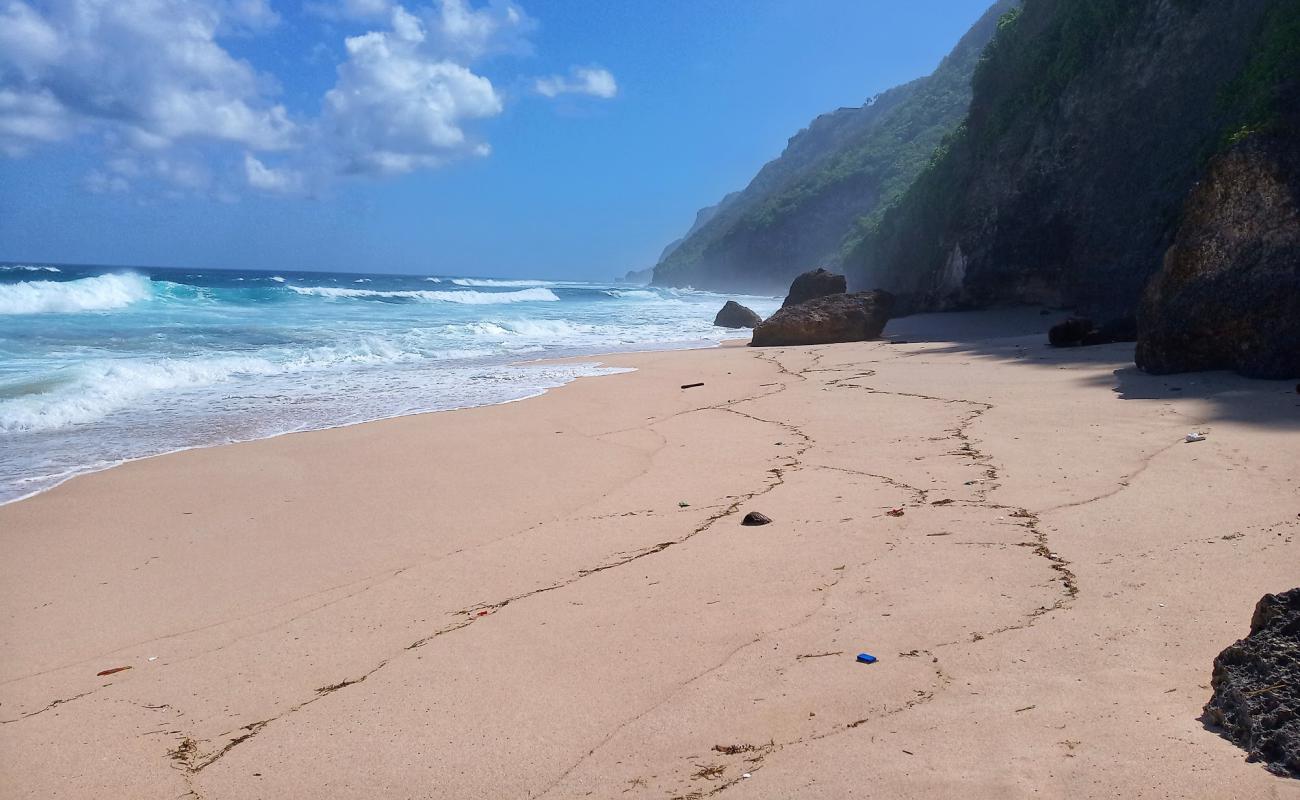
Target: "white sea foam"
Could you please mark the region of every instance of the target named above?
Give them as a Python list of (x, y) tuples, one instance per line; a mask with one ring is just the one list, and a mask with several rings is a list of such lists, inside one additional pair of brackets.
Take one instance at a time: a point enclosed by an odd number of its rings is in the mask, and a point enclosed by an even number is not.
[(21, 396), (0, 401), (0, 431), (9, 432), (50, 430), (97, 420), (114, 411), (131, 405), (135, 400), (155, 392), (211, 385), (225, 381), (238, 374), (273, 374), (277, 368), (265, 359), (244, 357), (215, 358), (186, 360), (165, 359), (144, 361), (110, 359), (84, 363), (74, 368), (65, 383), (49, 391)]
[(573, 322), (561, 319), (518, 319), (508, 320), (487, 321), (450, 327), (458, 328), (472, 335), (494, 339), (518, 337), (542, 338), (553, 341), (595, 333), (600, 330), (597, 326)]
[(398, 290), (388, 291), (331, 287), (309, 287), (289, 286), (297, 294), (334, 298), (379, 298), (404, 299), (422, 302), (444, 302), (476, 305), (527, 302), (555, 302), (560, 299), (550, 289), (534, 288), (511, 292), (446, 291), (428, 290)]
[(442, 283), (442, 279), (435, 277), (426, 277), (425, 280), (429, 282), (436, 283)]
[(284, 277), (276, 275), (277, 276), (272, 276), (268, 279), (274, 282), (283, 284), (287, 281)]
[(7, 265), (5, 266), (0, 266), (0, 271), (31, 272), (61, 273), (59, 268), (52, 266), (15, 265)]
[(0, 315), (6, 315), (100, 311), (119, 309), (152, 296), (151, 283), (147, 277), (130, 273), (102, 275), (70, 281), (30, 281), (0, 286)]
[(604, 293), (612, 297), (630, 299), (636, 299), (659, 300), (663, 299), (660, 295), (655, 292), (648, 290), (605, 290)]
[(143, 398), (214, 386), (243, 378), (262, 378), (350, 367), (379, 366), (435, 360), (467, 359), (490, 354), (489, 350), (464, 348), (428, 348), (429, 342), (416, 331), (396, 338), (365, 336), (354, 341), (292, 353), (274, 352), (253, 356), (145, 359), (124, 358), (89, 361), (54, 374), (48, 390), (0, 400), (0, 432), (10, 433), (52, 430), (97, 421), (114, 412), (139, 405)]
[(365, 283), (369, 283), (373, 281), (368, 278), (360, 278), (353, 281), (353, 282), (358, 284)]
[(453, 284), (466, 287), (543, 287), (554, 286), (555, 282), (536, 280), (506, 280), (488, 279), (456, 278), (451, 280)]

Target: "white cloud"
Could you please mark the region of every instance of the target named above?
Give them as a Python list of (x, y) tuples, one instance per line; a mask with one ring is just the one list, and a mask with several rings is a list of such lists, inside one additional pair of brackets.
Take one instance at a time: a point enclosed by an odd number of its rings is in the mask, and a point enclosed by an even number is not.
[(221, 0), (218, 8), (222, 15), (223, 28), (232, 31), (261, 32), (268, 30), (279, 24), (281, 17), (271, 8), (269, 0)]
[(304, 179), (302, 174), (294, 170), (283, 168), (279, 169), (268, 167), (250, 153), (244, 153), (244, 169), (247, 182), (251, 187), (266, 192), (287, 194), (301, 192), (304, 187)]
[(438, 165), (455, 156), (477, 153), (479, 146), (462, 128), (464, 121), (489, 117), (501, 113), (503, 103), (489, 80), (472, 72), (469, 68), (431, 53), (423, 23), (399, 6), (393, 11), (391, 31), (374, 31), (346, 39), (347, 61), (338, 68), (338, 83), (326, 93), (321, 133), (343, 172), (394, 174)]
[[(458, 158), (488, 156), (492, 147), (474, 132), (472, 123), (501, 114), (504, 99), (476, 63), (493, 55), (530, 53), (528, 37), (537, 24), (511, 0), (428, 0), (403, 4), (390, 0), (319, 0), (304, 7), (356, 33), (345, 38), (334, 85), (322, 96), (320, 116), (292, 115), (276, 98), (277, 81), (232, 53), (228, 46), (275, 29), (282, 21), (269, 0), (0, 0), (0, 153), (14, 158), (60, 142), (94, 142), (103, 154), (103, 165), (84, 176), (87, 190), (104, 193), (162, 184), (176, 191), (228, 199), (236, 186), (276, 194), (310, 194), (338, 175), (389, 175), (436, 167)], [(613, 76), (603, 68), (589, 67), (537, 81), (537, 90), (552, 97), (568, 92), (610, 98), (618, 92)], [(304, 45), (302, 59), (315, 64), (337, 52), (338, 39)]]
[(608, 70), (598, 67), (572, 67), (568, 76), (555, 75), (538, 79), (534, 82), (536, 91), (546, 97), (554, 98), (564, 94), (581, 94), (606, 99), (616, 96), (618, 88), (615, 78)]
[(17, 91), (0, 86), (0, 151), (12, 157), (24, 156), (34, 144), (54, 142), (69, 137), (75, 128), (75, 119), (58, 101), (49, 90)]
[(508, 0), (494, 0), (481, 7), (476, 7), (466, 0), (436, 0), (430, 3), (406, 8), (390, 0), (319, 0), (306, 6), (311, 11), (328, 19), (368, 23), (389, 20), (396, 9), (419, 18), (428, 36), (426, 47), (430, 54), (459, 59), (473, 59), (492, 53), (526, 54), (532, 51), (526, 36), (536, 28), (536, 23), (518, 6)]
[(215, 41), (220, 29), (257, 30), (274, 24), (277, 19), (264, 0), (48, 0), (38, 9), (20, 0), (0, 0), (0, 86), (7, 107), (16, 108), (23, 119), (0, 130), (0, 148), (23, 150), (35, 142), (67, 138), (83, 130), (113, 130), (141, 147), (162, 148), (186, 138), (222, 139), (264, 150), (289, 147), (296, 130), (284, 108), (263, 98), (264, 81), (247, 62), (235, 58)]

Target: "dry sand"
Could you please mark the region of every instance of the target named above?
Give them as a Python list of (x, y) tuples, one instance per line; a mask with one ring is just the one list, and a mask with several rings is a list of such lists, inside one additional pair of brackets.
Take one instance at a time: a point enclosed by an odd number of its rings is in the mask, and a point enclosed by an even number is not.
[[(911, 341), (757, 351), (740, 347), (602, 358), (636, 373), (583, 380), (524, 403), (400, 419), (153, 458), (77, 479), (40, 496), (0, 508), (0, 796), (44, 798), (572, 798), (1119, 797), (1300, 798), (1300, 782), (1273, 777), (1199, 722), (1214, 654), (1245, 632), (1256, 599), (1300, 584), (1300, 400), (1292, 385), (1210, 374), (1155, 378), (1134, 371), (1129, 345), (1055, 352), (1042, 345), (1043, 318), (958, 315), (900, 320), (888, 332)], [(769, 514), (773, 525), (741, 527), (747, 510)], [(1182, 443), (1191, 429), (1208, 432), (1207, 442)], [(853, 662), (861, 650), (880, 657), (873, 666)]]

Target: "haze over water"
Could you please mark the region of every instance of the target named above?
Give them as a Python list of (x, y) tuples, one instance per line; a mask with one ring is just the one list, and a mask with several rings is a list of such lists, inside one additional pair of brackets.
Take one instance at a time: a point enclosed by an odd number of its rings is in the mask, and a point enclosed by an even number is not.
[[(491, 404), (529, 397), (577, 377), (611, 371), (594, 364), (530, 365), (521, 361), (631, 350), (709, 346), (730, 335), (711, 321), (725, 298), (711, 293), (571, 282), (308, 272), (225, 271), (0, 263), (0, 503), (46, 489), (70, 476), (130, 459), (180, 449), (354, 423), (405, 414)], [(776, 298), (737, 298), (765, 316), (780, 304)]]

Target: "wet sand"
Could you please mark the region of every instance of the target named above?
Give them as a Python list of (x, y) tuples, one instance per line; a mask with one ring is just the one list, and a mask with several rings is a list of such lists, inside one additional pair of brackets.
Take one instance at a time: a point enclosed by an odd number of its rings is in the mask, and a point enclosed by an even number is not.
[[(1300, 798), (1300, 782), (1273, 777), (1199, 722), (1215, 653), (1244, 634), (1258, 597), (1300, 585), (1300, 401), (1293, 384), (1246, 380), (1222, 373), (1152, 378), (1131, 367), (1131, 344), (1058, 351), (1043, 345), (1047, 317), (1019, 314), (922, 316), (890, 323), (890, 342), (763, 350), (740, 347), (602, 357), (635, 373), (583, 380), (523, 403), (411, 417), (162, 456), (82, 477), (0, 511), (0, 797), (267, 798), (576, 798), (1111, 797)], [(774, 520), (761, 528), (738, 524), (751, 509)]]

